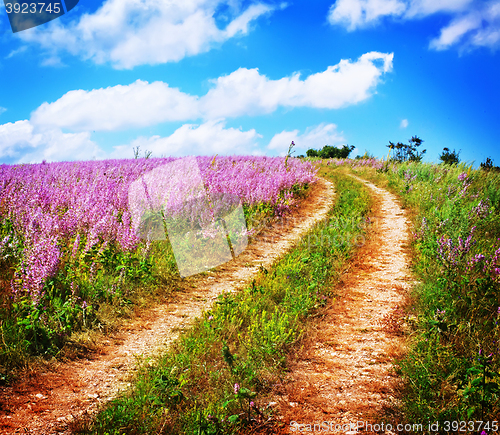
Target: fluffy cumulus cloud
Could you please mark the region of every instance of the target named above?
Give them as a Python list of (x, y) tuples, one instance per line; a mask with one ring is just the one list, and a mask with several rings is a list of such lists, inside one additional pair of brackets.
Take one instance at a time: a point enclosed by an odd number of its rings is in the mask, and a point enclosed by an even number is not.
[[(126, 69), (145, 64), (152, 65), (166, 63), (208, 51), (215, 45), (220, 44), (233, 37), (248, 33), (251, 23), (259, 17), (273, 11), (276, 7), (262, 3), (255, 3), (242, 10), (239, 6), (240, 2), (228, 0), (107, 0), (95, 13), (84, 14), (77, 20), (64, 25), (58, 20), (53, 21), (49, 28), (36, 28), (22, 32), (21, 37), (26, 41), (41, 46), (53, 62), (54, 58), (61, 50), (99, 64), (110, 62), (115, 68)], [(217, 25), (218, 11), (225, 6), (226, 28), (221, 28)]]
[(59, 129), (56, 128), (37, 133), (33, 125), (27, 119), (13, 123), (7, 123), (0, 126), (0, 158), (3, 160), (8, 160), (14, 163), (28, 163), (41, 162), (42, 160), (53, 161), (76, 160), (86, 160), (103, 157), (103, 153), (95, 143), (90, 140), (90, 134), (86, 132), (82, 133), (64, 133)]
[(458, 46), (462, 49), (467, 50), (479, 47), (487, 47), (498, 48), (500, 45), (500, 1), (493, 1), (484, 4), (481, 8), (471, 10), (466, 13), (462, 14), (456, 16), (449, 25), (442, 29), (439, 36), (431, 41), (430, 47), (439, 50), (447, 49), (453, 46)]
[(275, 111), (278, 106), (290, 107), (308, 107), (334, 109), (358, 103), (370, 97), (383, 74), (392, 70), (393, 54), (370, 52), (363, 55), (355, 61), (347, 60), (341, 60), (336, 66), (331, 66), (325, 71), (310, 75), (302, 81), (299, 74), (277, 80), (271, 80), (254, 69), (241, 68), (227, 76), (221, 77), (214, 81), (215, 86), (200, 100), (201, 111), (205, 117), (225, 117), (269, 113)]
[(328, 17), (330, 24), (341, 24), (346, 26), (348, 30), (353, 30), (377, 22), (381, 17), (394, 15), (399, 17), (406, 9), (406, 4), (401, 0), (337, 0), (335, 4), (331, 6)]
[(142, 150), (152, 152), (154, 156), (162, 156), (203, 155), (220, 154), (224, 155), (231, 154), (254, 154), (258, 153), (257, 142), (262, 136), (257, 133), (254, 129), (248, 131), (244, 131), (234, 128), (225, 128), (225, 121), (221, 120), (212, 120), (200, 125), (194, 124), (186, 124), (177, 129), (173, 134), (167, 137), (161, 137), (156, 135), (151, 137), (140, 137), (135, 140), (129, 145), (116, 147), (114, 153), (117, 157), (122, 156), (124, 152), (132, 149), (138, 147)]
[(58, 128), (45, 129), (39, 132), (36, 127), (28, 119), (0, 125), (0, 159), (10, 163), (35, 163), (43, 161), (66, 161), (100, 159), (117, 158), (122, 158), (126, 155), (132, 156), (134, 148), (139, 147), (141, 151), (151, 151), (155, 157), (166, 156), (200, 155), (219, 154), (223, 155), (234, 154), (263, 154), (258, 148), (258, 142), (262, 137), (254, 129), (246, 131), (236, 128), (225, 128), (225, 120), (217, 120), (209, 121), (200, 125), (192, 124), (186, 124), (177, 129), (172, 135), (165, 137), (156, 136), (148, 137), (140, 137), (134, 140), (130, 144), (114, 147), (114, 151), (106, 152), (90, 139), (90, 132), (70, 133), (64, 133)]
[(267, 148), (275, 153), (277, 152), (281, 155), (286, 155), (288, 148), (292, 141), (295, 143), (297, 153), (305, 154), (306, 150), (311, 149), (309, 148), (319, 149), (326, 145), (331, 145), (336, 146), (345, 143), (345, 139), (342, 134), (337, 131), (337, 126), (334, 124), (327, 124), (323, 123), (315, 127), (310, 127), (301, 135), (299, 130), (288, 131), (284, 131), (275, 135), (271, 140)]
[(186, 94), (161, 82), (150, 83), (139, 80), (129, 85), (120, 85), (103, 89), (70, 91), (54, 102), (44, 103), (32, 113), (31, 122), (39, 128), (66, 128), (75, 131), (110, 131), (134, 127), (143, 127), (171, 121), (209, 120), (247, 115), (259, 115), (273, 112), (279, 107), (306, 107), (336, 109), (364, 101), (372, 95), (385, 74), (392, 69), (393, 54), (368, 52), (355, 61), (344, 60), (322, 72), (313, 74), (302, 80), (299, 74), (277, 80), (271, 80), (256, 69), (241, 68), (230, 74), (213, 81), (211, 90), (202, 97)]
[(39, 127), (63, 127), (78, 131), (90, 130), (95, 131), (110, 131), (152, 125), (167, 121), (176, 121), (188, 119), (195, 119), (199, 117), (197, 98), (170, 87), (166, 83), (158, 82), (149, 83), (145, 81), (138, 80), (130, 85), (122, 85), (89, 91), (81, 90), (70, 91), (53, 103), (44, 103), (32, 113), (31, 121)]
[(450, 23), (440, 30), (440, 35), (431, 41), (430, 48), (438, 50), (447, 49), (456, 45), (461, 49), (470, 49), (482, 46), (496, 48), (500, 45), (500, 0), (361, 0), (337, 0), (329, 10), (328, 19), (331, 24), (345, 26), (349, 31), (378, 24), (383, 17), (391, 17), (401, 20), (420, 19), (432, 14), (441, 13), (451, 17)]

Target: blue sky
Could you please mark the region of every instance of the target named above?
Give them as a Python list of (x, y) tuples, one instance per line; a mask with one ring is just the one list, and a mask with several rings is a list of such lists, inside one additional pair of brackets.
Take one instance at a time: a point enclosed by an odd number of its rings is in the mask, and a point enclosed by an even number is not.
[(137, 146), (158, 156), (253, 154), (258, 155), (283, 155), (293, 139), (298, 155), (310, 148), (347, 144), (356, 146), (352, 156), (367, 151), (379, 157), (387, 156), (387, 142), (407, 142), (414, 134), (422, 138), (427, 152), (425, 160), (436, 162), (444, 146), (461, 152), (460, 159), (478, 164), (490, 156), (500, 166), (500, 148), (497, 144), (500, 122), (500, 0), (311, 0), (307, 1), (173, 0), (83, 0), (65, 16), (29, 30), (13, 34), (3, 5), (0, 11), (0, 163), (132, 158)]

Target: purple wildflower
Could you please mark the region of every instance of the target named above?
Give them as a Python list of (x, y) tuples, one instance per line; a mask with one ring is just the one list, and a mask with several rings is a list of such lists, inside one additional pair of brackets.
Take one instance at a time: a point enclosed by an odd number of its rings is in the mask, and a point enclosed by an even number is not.
[[(34, 301), (40, 300), (45, 282), (58, 271), (62, 254), (59, 247), (67, 246), (71, 249), (70, 254), (74, 259), (80, 249), (86, 253), (96, 244), (103, 250), (111, 243), (119, 249), (130, 252), (139, 246), (141, 239), (134, 225), (139, 211), (131, 208), (128, 199), (129, 188), (132, 183), (157, 168), (175, 160), (174, 158), (114, 160), (88, 162), (63, 162), (28, 165), (3, 165), (0, 174), (0, 202), (6, 215), (11, 216), (16, 224), (16, 232), (23, 236), (24, 246), (17, 275), (13, 281), (13, 292), (32, 295)], [(218, 157), (216, 171), (211, 164), (214, 159), (207, 156), (198, 159), (201, 176), (208, 193), (227, 192), (241, 199), (243, 204), (250, 206), (262, 203), (269, 204), (278, 216), (294, 206), (294, 199), (291, 192), (294, 186), (315, 182), (317, 169), (312, 163), (293, 159), (288, 160), (288, 172), (283, 165), (283, 157)], [(186, 202), (186, 198), (172, 198), (172, 203), (167, 205), (173, 210)], [(4, 240), (0, 251), (13, 240)]]
[(427, 219), (424, 217), (422, 220), (421, 226), (419, 231), (414, 233), (413, 234), (414, 238), (417, 239), (423, 239), (425, 235), (426, 231), (428, 231), (428, 226)]
[(483, 219), (489, 216), (491, 212), (490, 209), (490, 202), (489, 198), (484, 199), (486, 200), (481, 200), (477, 206), (472, 208), (469, 214), (469, 218), (476, 218)]
[(486, 257), (482, 254), (477, 254), (468, 262), (467, 267), (468, 270), (472, 269), (476, 264), (484, 261)]
[(471, 248), (475, 243), (473, 240), (474, 234), (476, 228), (475, 226), (471, 228), (469, 235), (465, 241), (460, 237), (458, 239), (458, 247), (451, 238), (446, 238), (443, 236), (438, 239), (438, 257), (441, 261), (450, 266), (457, 266), (460, 260), (467, 254), (468, 254)]

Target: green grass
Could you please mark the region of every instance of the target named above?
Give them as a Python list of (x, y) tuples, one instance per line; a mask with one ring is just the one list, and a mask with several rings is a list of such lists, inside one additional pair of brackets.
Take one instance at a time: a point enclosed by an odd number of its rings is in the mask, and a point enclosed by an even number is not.
[(96, 247), (83, 255), (81, 248), (84, 244), (83, 239), (75, 251), (70, 247), (62, 247), (63, 255), (61, 266), (57, 274), (45, 283), (40, 299), (34, 302), (29, 293), (13, 298), (10, 282), (18, 265), (14, 258), (4, 260), (2, 304), (0, 308), (0, 330), (2, 337), (0, 344), (0, 372), (7, 372), (28, 366), (38, 358), (48, 359), (56, 357), (73, 355), (86, 347), (91, 346), (94, 338), (92, 331), (106, 332), (117, 328), (124, 318), (131, 317), (136, 309), (166, 297), (178, 287), (180, 279), (176, 276), (176, 267), (171, 250), (154, 243), (147, 254), (142, 247), (132, 253), (122, 253), (112, 245)]
[(277, 382), (281, 381), (286, 371), (288, 352), (299, 343), (307, 325), (307, 318), (322, 308), (334, 295), (331, 290), (356, 246), (351, 242), (363, 233), (370, 204), (370, 197), (365, 187), (338, 171), (327, 170), (328, 175), (334, 181), (337, 191), (336, 201), (327, 218), (312, 229), (308, 235), (270, 268), (264, 269), (248, 286), (237, 293), (222, 294), (212, 308), (193, 324), (157, 362), (143, 361), (129, 391), (111, 402), (92, 421), (80, 422), (80, 431), (84, 433), (109, 434), (222, 434), (235, 433), (266, 418), (271, 411), (266, 408), (266, 396)]
[[(46, 360), (80, 355), (98, 346), (98, 340), (104, 335), (119, 328), (123, 321), (134, 316), (136, 311), (155, 304), (168, 301), (173, 293), (186, 286), (190, 286), (195, 278), (180, 279), (174, 255), (168, 240), (142, 244), (134, 252), (124, 252), (112, 243), (98, 242), (92, 249), (85, 251), (86, 237), (75, 236), (67, 245), (59, 246), (62, 253), (61, 261), (56, 275), (45, 282), (39, 298), (27, 291), (22, 291), (14, 299), (11, 282), (20, 286), (23, 282), (16, 282), (15, 273), (21, 266), (23, 240), (21, 235), (15, 233), (15, 227), (9, 219), (4, 219), (0, 224), (0, 240), (9, 237), (9, 247), (3, 250), (0, 262), (0, 376), (9, 380), (20, 370), (24, 369), (41, 359)], [(247, 227), (257, 233), (274, 219), (275, 211), (273, 204), (261, 204), (244, 208)], [(295, 185), (291, 191), (295, 198), (304, 197), (308, 187)]]
[(376, 171), (370, 168), (357, 168), (357, 172), (394, 191), (411, 211), (413, 217), (414, 231), (412, 244), (414, 256), (413, 269), (420, 283), (414, 290), (415, 303), (411, 313), (417, 320), (410, 336), (410, 350), (405, 358), (399, 362), (399, 373), (407, 383), (403, 399), (407, 421), (494, 420), (500, 415), (500, 354), (499, 350), (500, 330), (500, 235), (500, 175), (494, 171), (473, 170), (465, 164), (449, 166), (416, 163), (388, 164), (386, 171)]

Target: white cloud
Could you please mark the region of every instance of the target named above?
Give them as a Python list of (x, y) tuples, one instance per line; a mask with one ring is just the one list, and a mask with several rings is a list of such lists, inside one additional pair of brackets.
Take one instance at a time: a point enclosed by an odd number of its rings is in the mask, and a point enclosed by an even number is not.
[(350, 31), (360, 28), (378, 24), (382, 18), (387, 17), (401, 20), (420, 19), (433, 14), (439, 13), (451, 16), (451, 23), (440, 30), (440, 36), (433, 39), (430, 44), (430, 49), (443, 50), (457, 45), (460, 49), (469, 49), (482, 46), (496, 48), (500, 45), (500, 0), (481, 1), (477, 0), (337, 0), (331, 7), (328, 14), (328, 21), (333, 25), (341, 25)]
[(357, 28), (376, 23), (381, 17), (393, 15), (400, 16), (406, 9), (406, 4), (400, 0), (337, 0), (335, 4), (329, 9), (328, 19), (331, 24), (343, 24), (351, 31)]
[(239, 33), (243, 34), (247, 34), (249, 30), (249, 24), (260, 16), (266, 13), (268, 13), (273, 9), (268, 5), (260, 4), (256, 4), (250, 6), (246, 11), (236, 18), (227, 26), (226, 31), (226, 36), (229, 38), (233, 37)]
[(31, 122), (40, 129), (57, 127), (70, 129), (74, 131), (110, 131), (134, 127), (142, 127), (170, 121), (186, 121), (201, 118), (208, 120), (230, 117), (271, 113), (279, 107), (308, 107), (334, 109), (358, 103), (368, 98), (373, 94), (383, 75), (392, 69), (393, 54), (371, 52), (363, 55), (355, 61), (344, 60), (322, 72), (311, 75), (302, 81), (299, 74), (272, 81), (254, 69), (241, 68), (227, 76), (221, 77), (213, 81), (213, 88), (205, 95), (201, 97), (186, 94), (161, 82), (150, 83), (138, 80), (130, 85), (121, 85), (88, 91), (80, 90), (70, 91), (52, 103), (44, 103), (32, 113)]
[(53, 21), (49, 26), (42, 29), (35, 28), (22, 32), (21, 36), (24, 40), (41, 46), (51, 58), (57, 52), (64, 51), (99, 64), (110, 62), (115, 68), (126, 69), (145, 64), (152, 65), (181, 60), (182, 58), (209, 51), (212, 47), (240, 34), (249, 33), (249, 24), (259, 17), (274, 10), (273, 6), (260, 3), (253, 4), (241, 13), (236, 7), (230, 8), (233, 13), (225, 29), (218, 28), (215, 17), (218, 6), (229, 2), (226, 0), (107, 0), (95, 13), (82, 15), (79, 19), (64, 26), (59, 20)]
[(7, 112), (7, 109), (3, 107), (0, 106), (0, 115), (4, 113), (6, 110)]
[(175, 121), (198, 118), (197, 105), (197, 97), (190, 96), (162, 82), (150, 83), (138, 80), (132, 84), (124, 86), (120, 85), (88, 91), (80, 90), (70, 91), (53, 103), (44, 103), (32, 113), (31, 120), (34, 124), (40, 127), (63, 127), (78, 131), (90, 130), (95, 131), (110, 131), (133, 127), (141, 127), (156, 124), (167, 121)]
[(267, 148), (281, 154), (279, 155), (285, 155), (291, 142), (294, 141), (297, 150), (297, 154), (304, 153), (309, 148), (319, 149), (326, 145), (331, 145), (336, 146), (340, 144), (345, 143), (345, 139), (342, 134), (337, 131), (337, 126), (334, 124), (327, 124), (323, 123), (315, 127), (310, 127), (302, 134), (300, 134), (299, 130), (287, 131), (283, 131), (275, 135), (271, 140)]
[(436, 13), (453, 13), (465, 11), (470, 7), (474, 0), (409, 0), (411, 1), (406, 0), (407, 6), (405, 13), (405, 17), (409, 18), (416, 17), (422, 17)]
[(90, 133), (64, 133), (58, 129), (47, 130), (41, 133), (35, 133), (33, 125), (27, 119), (13, 123), (7, 123), (0, 126), (0, 158), (8, 158), (13, 160), (17, 163), (29, 163), (40, 162), (43, 160), (52, 161), (75, 160), (87, 160), (96, 157), (102, 157), (103, 153), (94, 142), (90, 141)]
[(437, 50), (442, 50), (448, 48), (452, 45), (458, 43), (466, 33), (476, 28), (479, 23), (476, 17), (466, 17), (456, 20), (446, 27), (441, 29), (441, 33), (439, 37), (432, 40), (429, 46)]
[(227, 128), (224, 120), (220, 119), (198, 124), (184, 124), (168, 137), (162, 137), (158, 135), (147, 137), (139, 137), (128, 144), (114, 147), (112, 151), (106, 152), (90, 139), (90, 133), (64, 133), (57, 127), (37, 133), (35, 127), (27, 120), (0, 125), (0, 159), (14, 163), (38, 163), (42, 161), (65, 161), (120, 158), (132, 158), (136, 147), (140, 147), (140, 155), (147, 151), (151, 151), (154, 157), (166, 156), (211, 155), (215, 154), (224, 155), (242, 154), (247, 155), (264, 155), (266, 150), (274, 154), (285, 155), (292, 140), (296, 145), (296, 154), (304, 154), (308, 148), (320, 149), (325, 145), (339, 146), (345, 142), (342, 132), (338, 132), (336, 125), (323, 123), (314, 127), (309, 127), (302, 133), (298, 130), (276, 133), (264, 150), (260, 145), (261, 135), (254, 129), (244, 131), (240, 128)]
[(173, 134), (167, 137), (153, 136), (148, 138), (144, 137), (139, 137), (127, 145), (118, 146), (111, 152), (106, 152), (90, 139), (90, 132), (74, 133), (64, 133), (58, 128), (47, 129), (39, 133), (29, 120), (16, 121), (18, 122), (0, 125), (0, 159), (12, 161), (12, 163), (37, 163), (43, 160), (50, 161), (66, 161), (133, 157), (133, 149), (139, 145), (141, 156), (144, 151), (152, 151), (155, 158), (162, 155), (175, 156), (217, 154), (225, 155), (238, 154), (263, 154), (257, 147), (257, 141), (263, 137), (254, 130), (245, 131), (235, 128), (225, 128), (224, 120), (213, 120), (200, 125), (186, 124), (177, 129)]
[(277, 80), (271, 80), (259, 73), (258, 69), (251, 69), (241, 68), (227, 76), (221, 77), (214, 81), (215, 87), (200, 99), (201, 111), (205, 118), (221, 117), (229, 117), (270, 113), (276, 110), (278, 106), (291, 107), (309, 107), (334, 109), (358, 103), (370, 97), (384, 73), (391, 71), (392, 67), (393, 54), (372, 52), (362, 55), (357, 61), (342, 60), (337, 65), (328, 67), (326, 71), (311, 75), (302, 81), (299, 74)]
[(429, 47), (438, 50), (444, 50), (457, 45), (463, 50), (468, 50), (479, 47), (487, 47), (498, 48), (500, 45), (500, 1), (497, 1), (489, 3), (481, 9), (471, 11), (456, 18), (447, 26), (441, 30), (440, 36), (432, 40)]
[(15, 56), (20, 54), (26, 51), (28, 47), (24, 46), (21, 47), (17, 49), (12, 50), (6, 57), (5, 55), (5, 59), (8, 59)]
[(403, 119), (400, 124), (400, 128), (404, 129), (408, 127), (409, 123), (407, 119)]
[(225, 128), (225, 122), (222, 120), (212, 120), (200, 125), (192, 124), (186, 124), (177, 129), (173, 134), (167, 137), (161, 137), (157, 135), (150, 137), (140, 137), (135, 140), (129, 145), (116, 147), (114, 153), (117, 157), (122, 156), (125, 151), (131, 149), (130, 155), (132, 155), (132, 149), (138, 146), (144, 151), (152, 151), (154, 156), (158, 157), (162, 155), (169, 156), (202, 155), (220, 154), (224, 155), (239, 154), (256, 154), (257, 140), (262, 137), (253, 129), (248, 131), (244, 131), (234, 128)]

